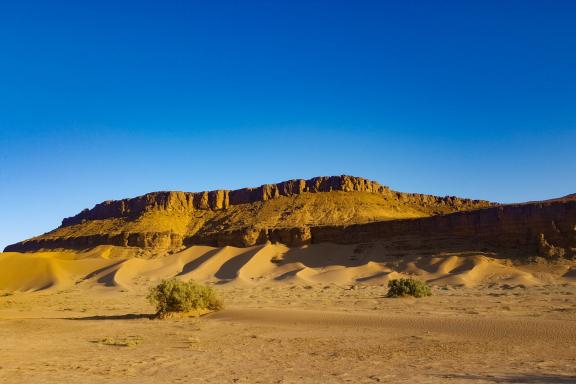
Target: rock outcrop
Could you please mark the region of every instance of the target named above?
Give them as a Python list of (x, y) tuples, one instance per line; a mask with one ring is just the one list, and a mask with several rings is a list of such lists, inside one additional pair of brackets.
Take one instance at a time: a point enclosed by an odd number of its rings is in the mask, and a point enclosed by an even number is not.
[(186, 245), (202, 244), (216, 246), (232, 245), (237, 246), (249, 246), (263, 243), (267, 241), (281, 243), (291, 246), (328, 242), (346, 244), (380, 241), (395, 243), (406, 243), (406, 249), (414, 249), (418, 243), (425, 248), (450, 250), (483, 249), (494, 251), (501, 250), (534, 256), (538, 255), (549, 258), (576, 257), (576, 199), (568, 201), (554, 201), (500, 206), (417, 219), (395, 220), (345, 226), (324, 226), (297, 228), (251, 229), (232, 231), (225, 231), (204, 237), (195, 236), (184, 239)]
[(564, 218), (569, 218), (572, 213), (555, 210), (549, 207), (567, 207), (568, 198), (521, 206), (501, 206), (485, 201), (396, 192), (376, 182), (348, 175), (289, 181), (230, 191), (220, 190), (193, 193), (168, 191), (151, 193), (134, 198), (103, 202), (72, 217), (64, 219), (60, 227), (48, 233), (7, 247), (6, 251), (29, 252), (44, 249), (85, 249), (99, 245), (167, 249), (198, 244), (245, 247), (270, 241), (296, 246), (320, 242), (360, 242), (393, 239), (404, 236), (418, 236), (422, 238), (486, 238), (492, 241), (500, 237), (532, 242), (536, 235), (542, 233), (545, 240), (538, 240), (542, 252), (557, 254), (558, 237), (548, 228), (551, 220), (565, 232)]
[(104, 234), (49, 238), (41, 238), (33, 239), (7, 246), (4, 251), (7, 252), (31, 252), (43, 249), (73, 249), (78, 250), (91, 248), (100, 245), (112, 245), (126, 247), (153, 248), (178, 248), (182, 246), (183, 242), (182, 236), (178, 234), (169, 232), (140, 232), (134, 233), (126, 232), (122, 232), (117, 234)]
[(400, 241), (404, 239), (417, 239), (418, 242), (443, 248), (457, 247), (463, 242), (467, 248), (472, 243), (478, 248), (484, 247), (490, 250), (506, 249), (510, 251), (517, 250), (521, 253), (526, 251), (546, 257), (576, 256), (576, 199), (500, 206), (417, 219), (397, 220), (346, 226), (327, 226), (311, 228), (311, 242), (316, 243), (324, 242), (347, 243), (357, 243), (381, 240), (390, 241)]
[(285, 196), (292, 196), (304, 193), (345, 192), (366, 192), (384, 195), (401, 202), (432, 206), (441, 206), (452, 211), (490, 206), (489, 202), (477, 200), (463, 199), (451, 196), (444, 197), (396, 192), (376, 182), (362, 178), (342, 175), (344, 176), (318, 177), (307, 180), (297, 179), (274, 184), (266, 184), (256, 188), (247, 188), (236, 190), (219, 190), (200, 192), (189, 192), (167, 191), (149, 193), (138, 197), (120, 200), (106, 201), (97, 205), (93, 208), (84, 210), (75, 216), (63, 219), (62, 226), (69, 226), (79, 224), (91, 220), (99, 220), (124, 217), (134, 219), (148, 211), (162, 211), (190, 213), (197, 210), (226, 210), (231, 206), (263, 202)]
[(6, 251), (26, 252), (41, 249), (70, 248), (81, 249), (103, 244), (123, 246), (162, 248), (175, 248), (183, 246), (199, 245), (247, 247), (268, 242), (297, 246), (326, 242), (348, 244), (382, 241), (399, 250), (430, 249), (449, 251), (459, 251), (482, 250), (495, 252), (502, 251), (520, 256), (532, 256), (539, 255), (547, 258), (576, 257), (576, 198), (532, 203), (499, 206), (416, 219), (395, 220), (343, 226), (325, 226), (282, 228), (266, 228), (250, 227), (234, 230), (226, 230), (205, 234), (197, 234), (186, 237), (171, 232), (122, 233), (114, 235), (102, 235), (30, 240), (7, 247)]
[(346, 244), (350, 243), (385, 242), (400, 250), (431, 249), (450, 251), (463, 251), (478, 250), (511, 252), (521, 256), (532, 256), (539, 255), (547, 258), (576, 257), (576, 198), (531, 203), (499, 206), (416, 219), (407, 219), (348, 225), (283, 228), (264, 228), (252, 227), (186, 236), (173, 233), (122, 233), (114, 235), (83, 236), (51, 239), (33, 239), (7, 247), (6, 251), (26, 252), (41, 249), (68, 248), (81, 249), (103, 244), (126, 246), (164, 248), (198, 245), (247, 247), (268, 242), (285, 244), (289, 246), (300, 246), (308, 244), (328, 242)]

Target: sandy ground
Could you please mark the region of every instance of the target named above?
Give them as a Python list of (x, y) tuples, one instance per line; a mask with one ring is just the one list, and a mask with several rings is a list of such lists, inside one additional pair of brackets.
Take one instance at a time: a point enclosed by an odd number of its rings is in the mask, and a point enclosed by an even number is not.
[(421, 299), (389, 299), (384, 297), (387, 288), (379, 285), (340, 286), (332, 284), (297, 285), (284, 283), (242, 287), (230, 284), (217, 287), (227, 306), (225, 310), (202, 317), (173, 320), (149, 320), (145, 316), (154, 310), (146, 303), (144, 291), (113, 288), (74, 288), (56, 292), (18, 293), (0, 297), (0, 382), (13, 383), (176, 383), (180, 382), (217, 383), (366, 383), (389, 382), (426, 383), (576, 383), (576, 286), (558, 285), (527, 287), (500, 286), (467, 288), (436, 288), (432, 297)]
[[(484, 254), (450, 255), (393, 255), (377, 245), (347, 246), (322, 245), (296, 250), (274, 245), (244, 249), (195, 247), (169, 255), (134, 254), (135, 250), (99, 248), (89, 252), (50, 252), (31, 254), (0, 254), (0, 383), (368, 383), (576, 383), (576, 274), (573, 262), (519, 264), (510, 260), (498, 260)], [(150, 320), (149, 316), (154, 310), (146, 301), (147, 290), (161, 279), (173, 276), (213, 283), (226, 304), (225, 310), (198, 318)], [(386, 281), (406, 274), (430, 282), (434, 296), (420, 299), (386, 299)]]

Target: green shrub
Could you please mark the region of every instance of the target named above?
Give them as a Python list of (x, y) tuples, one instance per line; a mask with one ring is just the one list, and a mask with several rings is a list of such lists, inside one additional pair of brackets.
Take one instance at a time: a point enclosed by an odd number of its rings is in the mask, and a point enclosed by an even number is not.
[(142, 342), (143, 338), (140, 336), (128, 336), (124, 337), (107, 337), (100, 339), (91, 341), (94, 343), (97, 343), (103, 345), (111, 346), (128, 347), (132, 347), (136, 346)]
[(201, 285), (192, 281), (185, 282), (175, 278), (167, 280), (164, 280), (159, 284), (151, 289), (148, 296), (149, 302), (157, 308), (157, 314), (161, 317), (171, 312), (180, 312), (203, 311), (220, 310), (223, 306), (222, 302), (218, 297), (213, 287)]
[(388, 286), (389, 290), (386, 297), (395, 297), (412, 296), (418, 298), (432, 295), (431, 289), (426, 283), (422, 281), (409, 278), (401, 278), (388, 281)]

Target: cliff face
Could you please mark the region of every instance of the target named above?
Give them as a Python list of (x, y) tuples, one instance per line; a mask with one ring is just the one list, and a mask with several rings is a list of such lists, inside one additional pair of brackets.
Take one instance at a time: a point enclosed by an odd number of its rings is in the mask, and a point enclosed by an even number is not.
[(63, 220), (60, 227), (48, 233), (7, 247), (6, 251), (30, 251), (59, 248), (84, 249), (103, 244), (149, 248), (175, 248), (196, 244), (248, 246), (268, 241), (285, 243), (293, 246), (322, 241), (362, 241), (363, 236), (373, 239), (391, 230), (373, 228), (393, 228), (406, 225), (403, 230), (412, 231), (420, 225), (418, 221), (409, 221), (410, 224), (375, 224), (360, 230), (352, 225), (372, 222), (425, 217), (496, 206), (486, 201), (396, 192), (373, 181), (352, 176), (314, 177), (309, 180), (295, 180), (230, 191), (220, 190), (193, 193), (185, 192), (155, 192), (134, 198), (104, 202)]
[(483, 250), (513, 252), (520, 255), (531, 256), (538, 254), (545, 257), (576, 257), (576, 199), (499, 206), (416, 219), (394, 220), (344, 226), (323, 226), (280, 228), (262, 228), (252, 227), (186, 236), (168, 232), (128, 233), (31, 240), (10, 246), (5, 250), (23, 252), (41, 249), (66, 248), (82, 249), (102, 244), (125, 246), (165, 248), (196, 245), (227, 246), (245, 247), (264, 243), (268, 241), (293, 246), (327, 242), (347, 244), (383, 241), (400, 252), (418, 249), (433, 249), (443, 251), (462, 251)]
[(318, 177), (307, 180), (300, 179), (287, 181), (275, 184), (268, 184), (255, 188), (247, 188), (236, 190), (219, 190), (200, 192), (179, 192), (173, 191), (155, 192), (134, 198), (112, 201), (106, 201), (97, 205), (93, 208), (84, 210), (75, 216), (63, 219), (62, 226), (69, 226), (79, 224), (91, 220), (99, 220), (124, 217), (134, 219), (147, 212), (154, 211), (164, 211), (189, 213), (199, 210), (225, 210), (232, 206), (264, 202), (281, 197), (298, 195), (303, 193), (348, 192), (364, 192), (380, 194), (401, 202), (432, 206), (439, 206), (449, 211), (478, 208), (491, 205), (487, 202), (453, 197), (441, 197), (419, 194), (411, 194), (391, 191), (388, 187), (383, 186), (376, 182), (362, 178), (349, 176), (333, 176), (331, 177)]
[(106, 201), (97, 205), (91, 209), (86, 209), (75, 216), (63, 219), (62, 226), (75, 225), (87, 220), (97, 220), (124, 217), (136, 217), (148, 211), (157, 210), (191, 212), (195, 210), (224, 210), (233, 205), (248, 204), (258, 202), (262, 202), (284, 196), (290, 196), (308, 192), (316, 193), (321, 192), (339, 191), (348, 192), (353, 191), (383, 193), (390, 190), (375, 182), (361, 178), (346, 176), (336, 176), (332, 177), (319, 177), (308, 180), (292, 180), (274, 184), (268, 184), (255, 188), (247, 188), (236, 190), (219, 190), (199, 192), (181, 192), (173, 191), (155, 192), (134, 198), (115, 201)]
[(182, 236), (169, 232), (139, 232), (135, 233), (125, 232), (115, 234), (105, 234), (85, 235), (68, 237), (38, 238), (33, 239), (14, 244), (6, 247), (4, 252), (33, 252), (42, 249), (74, 249), (78, 250), (87, 249), (100, 245), (112, 245), (126, 247), (153, 248), (162, 248), (166, 249), (179, 247), (183, 245)]
[(351, 243), (384, 240), (418, 239), (419, 243), (432, 244), (446, 248), (457, 247), (464, 242), (465, 246), (472, 244), (492, 250), (500, 249), (526, 251), (546, 257), (563, 256), (576, 256), (576, 199), (570, 200), (533, 203), (501, 206), (418, 219), (389, 221), (347, 226), (330, 226), (311, 228), (311, 242), (322, 242)]
[(495, 251), (502, 249), (509, 251), (527, 252), (532, 255), (539, 254), (546, 257), (576, 256), (576, 199), (565, 201), (558, 201), (500, 206), (417, 219), (394, 220), (344, 226), (326, 226), (266, 229), (256, 230), (249, 228), (244, 230), (223, 232), (209, 236), (195, 236), (184, 239), (186, 245), (203, 244), (218, 246), (230, 245), (239, 246), (250, 246), (268, 241), (278, 242), (292, 246), (327, 242), (347, 244), (381, 241), (404, 245), (404, 250), (414, 249), (418, 246), (434, 249), (454, 250), (477, 249), (484, 248)]

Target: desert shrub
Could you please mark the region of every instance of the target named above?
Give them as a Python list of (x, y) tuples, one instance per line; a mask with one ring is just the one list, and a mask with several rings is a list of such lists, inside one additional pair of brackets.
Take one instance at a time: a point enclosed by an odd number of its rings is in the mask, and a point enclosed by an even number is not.
[(192, 281), (185, 282), (175, 278), (164, 280), (159, 284), (151, 289), (148, 296), (150, 303), (156, 307), (158, 315), (163, 315), (170, 312), (184, 312), (210, 310), (220, 310), (223, 306), (222, 302), (218, 297), (215, 291), (212, 287), (199, 284)]
[(142, 342), (143, 338), (140, 336), (128, 336), (124, 337), (107, 337), (91, 341), (98, 344), (110, 346), (125, 347), (132, 347), (136, 346)]
[(420, 297), (431, 296), (432, 294), (431, 289), (426, 283), (422, 281), (409, 278), (401, 278), (388, 281), (388, 286), (389, 290), (386, 297), (396, 297), (411, 296), (419, 298)]

